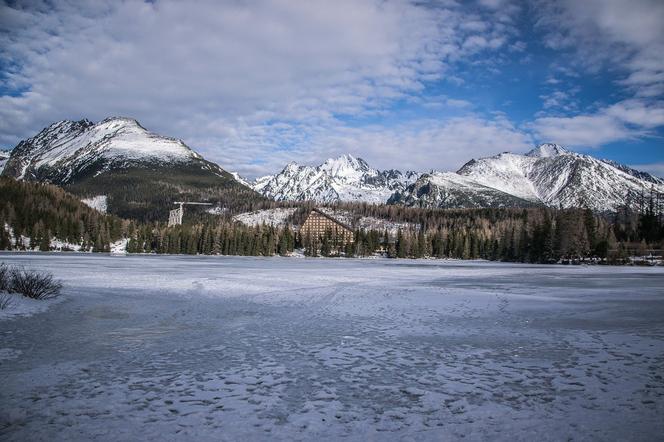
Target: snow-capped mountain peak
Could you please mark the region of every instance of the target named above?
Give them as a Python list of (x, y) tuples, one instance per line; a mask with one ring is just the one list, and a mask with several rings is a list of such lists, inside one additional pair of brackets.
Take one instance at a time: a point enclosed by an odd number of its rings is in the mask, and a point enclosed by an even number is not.
[(652, 185), (658, 185), (658, 180), (647, 174), (617, 164), (599, 160), (587, 155), (574, 153), (556, 144), (542, 144), (525, 155), (505, 154), (470, 161), (457, 172), (473, 179), (479, 183), (527, 200), (555, 207), (572, 207), (582, 205), (600, 212), (614, 210), (622, 205), (636, 202), (639, 194)]
[(349, 154), (345, 154), (335, 158), (331, 158), (325, 161), (319, 168), (328, 172), (333, 176), (341, 177), (353, 175), (360, 173), (365, 173), (371, 169), (365, 161), (360, 158), (356, 158)]
[(557, 156), (562, 155), (571, 154), (571, 152), (566, 149), (558, 144), (548, 143), (544, 143), (537, 146), (525, 155), (531, 157), (544, 158), (548, 158)]
[(420, 176), (414, 172), (408, 172), (405, 177), (397, 170), (379, 171), (370, 167), (363, 159), (354, 157), (348, 153), (335, 158), (330, 158), (318, 166), (299, 165), (293, 162), (287, 164), (281, 172), (275, 175), (259, 178), (254, 183), (253, 188), (264, 195), (277, 200), (312, 200), (320, 202), (351, 201), (365, 201), (375, 203), (384, 203), (394, 191), (401, 190)]
[(75, 121), (65, 120), (54, 123), (42, 130), (35, 136), (20, 142), (13, 150), (10, 158), (7, 162), (4, 173), (17, 178), (43, 179), (47, 181), (65, 183), (81, 170), (89, 170), (92, 166), (96, 171), (147, 164), (160, 164), (183, 163), (203, 159), (200, 155), (194, 152), (180, 140), (154, 134), (143, 127), (134, 118), (118, 117), (107, 118), (96, 124), (86, 119)]
[(364, 160), (347, 155), (328, 160), (319, 166), (302, 166), (292, 162), (277, 175), (260, 178), (254, 182), (253, 188), (264, 195), (277, 200), (314, 200), (319, 202), (354, 201), (416, 205), (424, 207), (488, 207), (545, 205), (555, 207), (573, 207), (581, 204), (599, 212), (614, 210), (624, 204), (634, 204), (640, 194), (654, 186), (656, 191), (664, 193), (664, 181), (645, 173), (611, 162), (572, 152), (557, 144), (544, 143), (524, 155), (505, 152), (493, 156), (471, 160), (456, 172), (433, 172), (426, 174), (393, 170), (380, 171), (370, 167)]
[(234, 177), (216, 164), (206, 160), (178, 139), (162, 136), (149, 131), (133, 118), (111, 117), (95, 123), (85, 119), (74, 121), (65, 120), (54, 123), (43, 129), (35, 136), (22, 141), (12, 150), (2, 175), (22, 180), (45, 182), (65, 186), (87, 203), (107, 208), (110, 213), (126, 217), (141, 217), (147, 219), (162, 219), (167, 215), (168, 199), (176, 201), (190, 199), (208, 201), (213, 200), (218, 207), (224, 207), (228, 201), (237, 199), (262, 200), (242, 182), (242, 177)]

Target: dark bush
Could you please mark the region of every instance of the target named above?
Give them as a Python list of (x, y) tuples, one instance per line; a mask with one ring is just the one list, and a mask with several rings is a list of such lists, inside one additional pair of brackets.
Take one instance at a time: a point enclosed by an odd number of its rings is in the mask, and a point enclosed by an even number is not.
[(48, 273), (42, 273), (37, 271), (14, 268), (10, 270), (10, 292), (18, 293), (30, 298), (42, 300), (54, 298), (58, 296), (63, 285), (58, 281), (54, 279), (52, 274)]
[(11, 278), (11, 268), (4, 264), (5, 263), (0, 263), (0, 292), (5, 292), (10, 290)]
[(12, 305), (13, 301), (12, 295), (8, 293), (0, 293), (0, 310), (4, 310)]

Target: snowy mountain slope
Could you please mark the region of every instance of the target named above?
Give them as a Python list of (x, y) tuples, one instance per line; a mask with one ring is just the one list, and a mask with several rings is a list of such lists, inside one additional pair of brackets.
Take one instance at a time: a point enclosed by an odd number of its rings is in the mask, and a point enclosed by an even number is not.
[(602, 159), (601, 161), (628, 174), (645, 181), (655, 184), (664, 184), (664, 179), (654, 176), (646, 172), (639, 171), (630, 167), (616, 162), (611, 160)]
[(286, 226), (292, 218), (293, 215), (296, 210), (295, 208), (277, 208), (273, 209), (267, 209), (244, 213), (233, 216), (233, 220), (237, 221), (249, 226), (272, 225), (272, 226), (281, 227)]
[(11, 152), (10, 151), (0, 150), (0, 174), (2, 174), (2, 170), (3, 171), (8, 160)]
[(423, 174), (417, 181), (406, 188), (404, 192), (397, 192), (388, 200), (388, 204), (398, 204), (410, 206), (437, 208), (476, 208), (499, 207), (525, 207), (535, 205), (534, 202), (494, 188), (480, 184), (473, 179), (451, 172), (434, 172), (430, 174)]
[(299, 165), (293, 162), (288, 164), (279, 174), (258, 178), (253, 185), (253, 189), (265, 196), (279, 201), (284, 200), (311, 200), (324, 203), (340, 201), (362, 201), (374, 203), (384, 203), (396, 190), (402, 190), (409, 184), (415, 181), (420, 174), (413, 172), (407, 172), (403, 174), (399, 171), (394, 170), (380, 171), (372, 168), (363, 160), (347, 154), (334, 159), (329, 159), (319, 166)]
[(251, 184), (244, 178), (236, 172), (229, 172), (232, 177), (237, 181), (243, 185), (249, 187), (251, 187)]
[(103, 213), (107, 212), (107, 195), (98, 195), (93, 197), (80, 199), (82, 200), (80, 201), (89, 207), (99, 211)]
[(34, 137), (21, 142), (14, 148), (3, 173), (19, 179), (33, 179), (61, 184), (74, 180), (77, 174), (92, 168), (97, 173), (101, 173), (105, 170), (141, 165), (184, 163), (202, 160), (202, 157), (193, 151), (181, 141), (151, 133), (141, 126), (136, 120), (128, 118), (109, 118), (95, 124), (85, 119), (78, 121), (60, 121), (44, 129)]
[(463, 166), (457, 173), (474, 180), (483, 185), (532, 201), (555, 207), (564, 207), (585, 206), (597, 211), (607, 211), (616, 209), (623, 204), (635, 203), (641, 193), (647, 193), (653, 185), (658, 192), (664, 191), (664, 183), (660, 179), (615, 163), (568, 151), (560, 146), (552, 144), (544, 144), (524, 155), (504, 153), (491, 157), (472, 160)]
[(611, 161), (598, 159), (569, 151), (559, 145), (547, 143), (538, 146), (525, 155), (506, 152), (490, 157), (470, 160), (456, 172), (432, 172), (428, 174), (413, 172), (402, 173), (398, 170), (380, 171), (373, 169), (363, 160), (347, 155), (331, 159), (316, 167), (290, 163), (277, 175), (259, 178), (252, 184), (255, 190), (270, 198), (278, 200), (312, 200), (324, 203), (340, 201), (364, 201), (368, 202), (413, 205), (424, 207), (522, 207), (542, 204), (554, 207), (585, 206), (599, 212), (614, 210), (625, 204), (636, 206), (641, 195), (649, 193), (651, 187), (658, 192), (664, 192), (664, 180)]
[(208, 161), (179, 140), (151, 133), (133, 119), (112, 117), (95, 124), (88, 120), (57, 122), (42, 130), (35, 136), (20, 142), (12, 151), (2, 174), (18, 179), (56, 184), (83, 198), (105, 195), (109, 212), (123, 217), (147, 220), (164, 219), (172, 206), (172, 202), (180, 200), (209, 201), (221, 207), (243, 207), (263, 198), (251, 189), (241, 183), (218, 165)]

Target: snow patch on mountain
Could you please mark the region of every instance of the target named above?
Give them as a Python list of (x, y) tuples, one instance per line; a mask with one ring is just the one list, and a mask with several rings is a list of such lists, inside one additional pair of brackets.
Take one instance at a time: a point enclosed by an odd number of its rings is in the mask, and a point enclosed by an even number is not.
[(296, 209), (294, 208), (276, 208), (274, 209), (268, 209), (244, 213), (236, 215), (232, 218), (236, 221), (249, 226), (271, 225), (277, 227), (281, 227), (289, 224)]
[(471, 178), (452, 172), (433, 172), (429, 174), (424, 174), (414, 183), (406, 188), (404, 192), (396, 192), (387, 203), (407, 205), (408, 206), (443, 208), (472, 208), (495, 207), (519, 207), (533, 205), (528, 201), (516, 196), (482, 184)]
[(533, 164), (537, 161), (537, 157), (530, 154), (535, 151), (531, 151), (527, 156), (509, 153), (502, 153), (492, 157), (479, 159), (470, 161), (457, 171), (456, 175), (462, 176), (484, 186), (493, 188), (526, 200), (535, 201), (539, 201), (539, 197), (536, 190), (528, 176)]
[(544, 158), (548, 158), (557, 156), (562, 155), (571, 154), (573, 153), (559, 145), (550, 143), (545, 143), (539, 145), (534, 149), (529, 152), (525, 155), (531, 157)]
[(644, 172), (640, 172), (617, 163), (598, 159), (590, 156), (571, 152), (555, 144), (544, 144), (524, 155), (504, 153), (491, 157), (472, 160), (464, 165), (457, 173), (472, 179), (481, 184), (524, 199), (554, 207), (587, 207), (599, 212), (612, 211), (625, 204), (635, 207), (641, 194), (647, 194), (651, 188), (658, 192), (664, 192), (664, 182)]
[(4, 169), (5, 165), (7, 162), (10, 156), (10, 151), (2, 150), (0, 150), (0, 175)]
[(236, 172), (230, 172), (231, 176), (237, 181), (242, 184), (248, 187), (252, 187), (249, 181), (247, 180)]
[(81, 199), (81, 202), (89, 207), (99, 211), (103, 213), (107, 213), (108, 204), (107, 203), (107, 195), (99, 195), (93, 197)]
[(328, 207), (321, 207), (319, 210), (347, 225), (357, 229), (366, 231), (373, 230), (382, 232), (387, 231), (389, 236), (395, 237), (399, 230), (406, 231), (412, 231), (419, 230), (420, 226), (412, 223), (400, 222), (396, 222), (384, 219), (368, 216), (357, 217), (352, 212)]

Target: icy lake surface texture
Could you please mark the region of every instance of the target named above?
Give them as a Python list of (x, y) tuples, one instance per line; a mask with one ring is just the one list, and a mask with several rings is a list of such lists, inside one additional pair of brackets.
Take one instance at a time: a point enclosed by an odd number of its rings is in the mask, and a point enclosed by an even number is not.
[(65, 299), (30, 317), (6, 318), (0, 321), (0, 439), (13, 441), (256, 440), (661, 440), (664, 430), (664, 268), (534, 266), (478, 262), (149, 256), (120, 257), (66, 254), (3, 254), (0, 261), (52, 272), (65, 283)]

